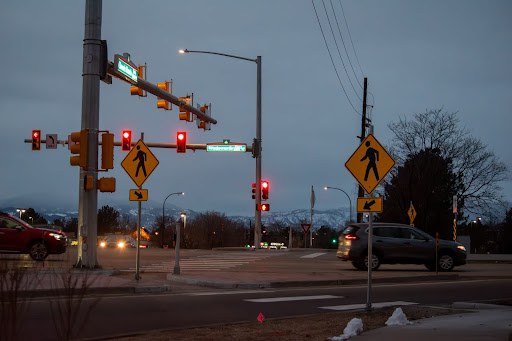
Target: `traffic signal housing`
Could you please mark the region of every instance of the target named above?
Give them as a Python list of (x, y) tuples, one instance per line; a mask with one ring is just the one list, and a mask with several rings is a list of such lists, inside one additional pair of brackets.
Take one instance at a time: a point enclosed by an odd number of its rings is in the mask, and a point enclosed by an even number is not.
[(121, 150), (124, 151), (130, 151), (131, 149), (132, 134), (131, 130), (124, 130), (122, 131), (121, 140)]
[[(184, 120), (188, 122), (193, 122), (192, 113), (185, 108), (181, 106), (180, 107), (179, 118), (180, 120)], [(184, 97), (180, 97), (179, 100), (182, 102), (184, 102), (189, 105), (193, 105), (192, 102), (192, 97), (188, 95)]]
[(269, 196), (269, 192), (270, 184), (268, 180), (262, 180), (261, 183), (261, 199), (264, 200), (268, 200)]
[(177, 153), (186, 153), (186, 145), (187, 133), (182, 131), (178, 131), (176, 135), (176, 149)]
[(106, 170), (115, 168), (114, 167), (114, 134), (110, 133), (106, 133), (102, 134), (102, 145), (101, 168)]
[[(130, 94), (133, 95), (137, 95), (141, 97), (147, 97), (147, 93), (142, 89), (136, 86), (131, 86), (130, 89)], [(145, 66), (143, 65), (139, 65), (138, 68), (138, 77), (141, 78), (145, 79), (144, 75), (145, 71), (144, 73)]]
[(70, 135), (70, 140), (74, 143), (69, 146), (69, 148), (72, 154), (77, 154), (70, 157), (70, 165), (75, 166), (79, 166), (84, 169), (86, 169), (88, 164), (87, 160), (88, 154), (88, 129), (85, 129), (78, 132), (72, 132)]
[(252, 183), (252, 199), (256, 199), (256, 183)]
[(256, 206), (258, 212), (259, 211), (269, 211), (270, 209), (270, 204), (266, 203), (262, 203), (264, 204), (260, 204)]
[[(160, 108), (166, 110), (171, 110), (171, 104), (166, 100), (159, 97), (157, 99), (157, 108)], [(157, 83), (158, 88), (167, 92), (170, 92), (170, 82), (166, 81), (162, 83)]]
[(41, 146), (41, 130), (32, 130), (32, 150), (40, 150)]

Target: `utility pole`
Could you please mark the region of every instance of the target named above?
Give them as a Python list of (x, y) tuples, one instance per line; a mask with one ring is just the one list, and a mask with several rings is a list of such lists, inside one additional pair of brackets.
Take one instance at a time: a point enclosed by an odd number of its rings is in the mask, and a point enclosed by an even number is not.
[[(366, 118), (367, 96), (367, 79), (365, 76), (364, 81), (363, 106), (362, 109), (362, 118), (361, 129), (360, 142), (362, 142), (366, 136), (366, 123), (367, 125)], [(358, 197), (364, 197), (364, 191), (363, 187), (359, 184), (358, 191)], [(357, 213), (357, 223), (361, 223), (363, 219), (363, 213)]]
[[(88, 142), (87, 169), (80, 169), (79, 186), (78, 247), (78, 255), (76, 267), (92, 269), (98, 267), (96, 246), (97, 242), (97, 192), (96, 188), (98, 163), (98, 142), (99, 118), (100, 80), (101, 46), (102, 0), (86, 0), (84, 37), (83, 46), (83, 78), (82, 103), (81, 130), (88, 129)], [(85, 176), (93, 176), (94, 190), (84, 191), (84, 180)]]

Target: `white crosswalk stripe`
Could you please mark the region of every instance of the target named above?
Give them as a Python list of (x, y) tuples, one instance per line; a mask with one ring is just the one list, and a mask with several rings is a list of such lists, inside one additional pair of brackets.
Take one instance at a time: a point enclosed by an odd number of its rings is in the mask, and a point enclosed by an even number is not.
[[(323, 309), (339, 311), (351, 310), (355, 310), (362, 309), (366, 307), (366, 304), (352, 304), (350, 305), (327, 306), (319, 307), (317, 308)], [(390, 302), (384, 302), (372, 303), (372, 307), (375, 308), (380, 308), (394, 306), (416, 305), (418, 303), (402, 301), (394, 301)]]
[[(190, 258), (182, 258), (179, 263), (181, 271), (216, 271), (234, 268), (260, 260), (275, 256), (282, 255), (279, 253), (266, 253), (234, 252), (228, 252), (230, 253), (199, 256)], [(174, 260), (172, 261), (161, 262), (148, 265), (143, 265), (140, 267), (140, 271), (145, 272), (171, 272), (174, 268), (175, 264)], [(135, 271), (134, 267), (122, 271)]]
[(314, 253), (302, 256), (299, 258), (315, 258), (326, 254), (328, 254), (324, 252), (320, 252), (318, 253)]

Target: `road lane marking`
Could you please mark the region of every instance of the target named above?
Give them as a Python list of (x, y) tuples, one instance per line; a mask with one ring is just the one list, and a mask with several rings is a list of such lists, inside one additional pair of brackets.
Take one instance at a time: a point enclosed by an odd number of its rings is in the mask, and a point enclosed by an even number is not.
[(326, 254), (328, 253), (322, 253), (318, 252), (320, 253), (314, 253), (307, 255), (299, 257), (301, 258), (315, 258)]
[[(354, 310), (366, 308), (366, 304), (353, 304), (351, 305), (347, 305), (329, 306), (319, 307), (320, 309), (324, 309), (340, 311), (349, 310)], [(388, 302), (372, 303), (372, 307), (376, 308), (380, 308), (393, 306), (397, 306), (414, 305), (419, 303), (400, 301), (391, 301), (393, 302)]]
[(239, 291), (235, 291), (207, 292), (200, 292), (190, 293), (187, 295), (194, 296), (204, 296), (223, 295), (244, 294), (265, 293), (272, 293), (275, 291), (271, 290), (237, 290)]
[(328, 299), (339, 298), (343, 298), (343, 296), (325, 295), (317, 295), (315, 296), (302, 296), (280, 297), (267, 298), (257, 299), (245, 299), (244, 301), (259, 303), (263, 303), (284, 302), (294, 301), (313, 300)]

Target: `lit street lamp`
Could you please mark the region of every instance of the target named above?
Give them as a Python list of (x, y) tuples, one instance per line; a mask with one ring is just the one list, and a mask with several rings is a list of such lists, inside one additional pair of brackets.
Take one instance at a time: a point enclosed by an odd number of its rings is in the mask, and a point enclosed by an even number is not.
[(216, 55), (248, 61), (255, 62), (257, 66), (257, 72), (256, 117), (256, 136), (253, 145), (253, 155), (256, 160), (256, 189), (255, 187), (256, 194), (255, 198), (256, 202), (255, 209), (255, 228), (254, 239), (255, 251), (261, 238), (261, 212), (257, 209), (261, 204), (261, 184), (262, 162), (261, 151), (262, 153), (261, 126), (261, 103), (262, 99), (261, 88), (261, 77), (262, 61), (261, 56), (257, 56), (256, 59), (247, 58), (229, 54), (214, 52), (183, 49), (179, 49), (179, 53), (183, 54), (188, 53), (199, 53)]
[(324, 190), (333, 189), (343, 192), (347, 197), (349, 201), (349, 211), (350, 209), (349, 216), (350, 222), (352, 222), (352, 205), (350, 197), (345, 191), (339, 188), (335, 187), (326, 186), (325, 185)]
[(164, 200), (162, 208), (162, 221), (161, 240), (161, 246), (163, 249), (164, 241), (165, 221), (165, 212), (164, 210), (166, 201), (170, 196), (175, 195), (183, 195), (186, 193), (182, 192), (176, 192), (169, 194)]
[(16, 211), (19, 212), (20, 219), (22, 218), (22, 214), (26, 212), (26, 209), (21, 208), (17, 208)]

